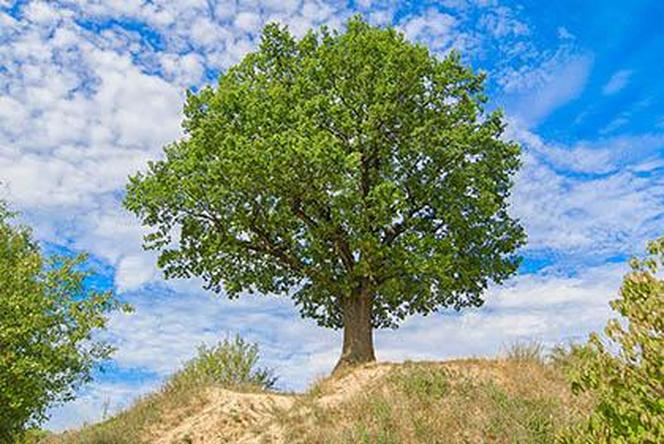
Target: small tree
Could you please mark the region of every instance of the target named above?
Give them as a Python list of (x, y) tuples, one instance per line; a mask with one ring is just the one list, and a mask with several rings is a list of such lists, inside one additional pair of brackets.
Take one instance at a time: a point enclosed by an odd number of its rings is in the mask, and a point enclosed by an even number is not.
[(11, 215), (0, 201), (0, 442), (14, 442), (26, 428), (36, 425), (46, 419), (46, 409), (56, 403), (73, 399), (77, 386), (91, 379), (91, 373), (97, 363), (110, 355), (112, 349), (106, 344), (92, 338), (93, 330), (105, 328), (108, 313), (119, 307), (110, 293), (99, 293), (85, 289), (84, 280), (88, 273), (78, 271), (86, 256), (73, 258), (57, 257), (46, 259), (32, 238), (28, 228), (9, 224)]
[(642, 260), (632, 259), (630, 272), (625, 276), (618, 299), (611, 302), (611, 306), (623, 318), (610, 320), (604, 331), (609, 342), (605, 343), (598, 334), (592, 334), (587, 345), (572, 347), (571, 356), (567, 359), (573, 390), (578, 391), (589, 391), (597, 396), (598, 403), (588, 423), (580, 430), (575, 430), (563, 439), (567, 442), (664, 443), (664, 282), (658, 274), (664, 262), (664, 237), (650, 243), (648, 247), (649, 256)]
[(244, 290), (291, 295), (304, 317), (314, 318), (321, 326), (344, 329), (343, 349), (339, 365), (374, 360), (373, 328), (394, 327), (409, 314), (430, 313), (444, 307), (479, 306), (489, 282), (501, 282), (515, 271), (519, 262), (514, 253), (524, 240), (523, 230), (507, 211), (512, 174), (518, 169), (520, 146), (500, 139), (504, 126), (500, 112), (484, 113), (483, 78), (461, 64), (456, 52), (441, 60), (422, 46), (411, 44), (396, 30), (375, 28), (354, 17), (343, 34), (324, 29), (296, 41), (286, 29), (274, 24), (265, 27), (259, 49), (220, 76), (217, 88), (208, 87), (187, 96), (184, 126), (187, 137), (164, 148), (165, 160), (150, 163), (148, 171), (131, 177), (124, 205), (155, 230), (144, 239), (146, 248), (160, 250), (159, 264), (167, 277), (201, 276), (209, 289), (234, 297)]

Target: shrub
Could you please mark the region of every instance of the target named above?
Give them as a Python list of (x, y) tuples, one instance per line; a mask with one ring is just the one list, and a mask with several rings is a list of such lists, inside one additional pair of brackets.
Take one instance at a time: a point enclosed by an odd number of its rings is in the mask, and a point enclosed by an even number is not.
[(277, 379), (270, 368), (257, 367), (259, 359), (258, 344), (247, 342), (237, 334), (235, 337), (226, 339), (213, 346), (200, 345), (194, 358), (185, 363), (183, 369), (173, 375), (167, 383), (167, 388), (178, 388), (182, 386), (199, 386), (216, 385), (231, 388), (249, 388), (270, 389), (275, 386)]
[(115, 310), (128, 308), (118, 303), (111, 292), (98, 292), (88, 288), (85, 282), (90, 273), (80, 270), (86, 261), (86, 255), (75, 257), (46, 257), (33, 239), (30, 229), (13, 223), (13, 215), (0, 200), (0, 442), (17, 442), (27, 429), (37, 426), (47, 418), (47, 408), (75, 397), (77, 388), (91, 380), (95, 369), (110, 356), (113, 349), (94, 334), (106, 327), (109, 315)]
[(631, 260), (631, 271), (625, 276), (618, 299), (611, 302), (611, 307), (623, 317), (610, 320), (604, 330), (605, 338), (593, 333), (585, 346), (572, 347), (565, 359), (574, 392), (591, 391), (597, 398), (597, 405), (590, 418), (580, 430), (571, 431), (561, 440), (570, 442), (664, 443), (664, 281), (658, 277), (658, 271), (664, 263), (664, 237), (649, 244), (647, 257), (641, 260), (635, 259)]

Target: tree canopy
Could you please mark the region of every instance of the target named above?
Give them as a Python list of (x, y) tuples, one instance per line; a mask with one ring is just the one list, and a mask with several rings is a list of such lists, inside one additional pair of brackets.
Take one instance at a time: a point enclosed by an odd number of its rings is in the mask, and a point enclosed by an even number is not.
[(73, 399), (77, 387), (90, 379), (97, 364), (108, 357), (112, 350), (109, 345), (93, 337), (93, 332), (106, 326), (108, 313), (120, 307), (110, 292), (102, 293), (86, 289), (85, 279), (89, 274), (79, 269), (85, 261), (85, 255), (72, 258), (54, 256), (47, 259), (33, 239), (28, 228), (10, 223), (12, 215), (0, 201), (0, 442), (11, 442), (27, 428), (46, 419), (46, 409), (56, 403)]
[(482, 293), (491, 282), (501, 282), (515, 271), (520, 260), (514, 253), (524, 240), (524, 230), (507, 212), (512, 176), (519, 167), (520, 146), (501, 138), (505, 126), (500, 111), (485, 112), (484, 79), (462, 63), (457, 52), (440, 59), (423, 46), (412, 44), (394, 29), (372, 27), (357, 16), (349, 20), (343, 33), (323, 28), (296, 40), (285, 28), (272, 23), (264, 29), (259, 48), (220, 76), (217, 85), (187, 94), (183, 127), (187, 136), (164, 147), (164, 159), (150, 163), (147, 170), (130, 177), (125, 205), (153, 230), (145, 239), (145, 248), (160, 250), (159, 263), (167, 277), (202, 277), (208, 288), (235, 297), (244, 291), (290, 295), (303, 316), (315, 319), (322, 326), (347, 329), (352, 318), (367, 318), (370, 327), (394, 327), (409, 314), (482, 305)]

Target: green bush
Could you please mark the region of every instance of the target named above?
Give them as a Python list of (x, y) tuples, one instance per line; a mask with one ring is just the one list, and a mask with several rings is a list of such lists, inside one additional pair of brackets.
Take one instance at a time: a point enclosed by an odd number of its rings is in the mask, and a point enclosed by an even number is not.
[(226, 339), (213, 346), (202, 345), (198, 347), (197, 355), (186, 363), (182, 370), (173, 375), (167, 383), (167, 389), (175, 389), (185, 386), (194, 386), (198, 387), (210, 385), (216, 385), (231, 388), (249, 388), (270, 389), (275, 386), (277, 380), (271, 369), (256, 366), (259, 360), (259, 350), (257, 344), (248, 342), (236, 334), (236, 337)]
[(624, 278), (619, 298), (611, 302), (611, 306), (623, 319), (611, 319), (604, 330), (605, 338), (593, 333), (587, 345), (571, 347), (567, 356), (560, 352), (557, 359), (565, 364), (575, 392), (589, 391), (597, 397), (597, 406), (586, 424), (579, 429), (571, 431), (562, 438), (562, 442), (664, 443), (664, 282), (657, 274), (664, 263), (664, 237), (649, 244), (647, 257), (641, 260), (633, 259), (630, 264), (632, 269)]
[(47, 418), (46, 410), (53, 405), (73, 399), (79, 386), (91, 380), (94, 369), (114, 351), (107, 343), (96, 339), (94, 332), (105, 328), (111, 311), (124, 307), (118, 303), (110, 292), (101, 293), (86, 288), (85, 280), (89, 274), (80, 270), (86, 259), (85, 254), (74, 258), (62, 257), (46, 257), (33, 239), (29, 228), (12, 223), (13, 215), (0, 200), (0, 442), (18, 442), (27, 429), (38, 425)]

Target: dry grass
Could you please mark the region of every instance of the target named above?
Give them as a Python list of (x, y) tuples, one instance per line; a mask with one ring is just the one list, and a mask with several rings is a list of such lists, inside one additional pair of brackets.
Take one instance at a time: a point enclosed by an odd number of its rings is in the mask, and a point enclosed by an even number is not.
[(72, 444), (135, 444), (143, 442), (147, 431), (162, 424), (176, 424), (184, 420), (203, 405), (205, 401), (202, 388), (180, 386), (176, 387), (165, 385), (161, 390), (140, 399), (129, 409), (108, 420), (51, 438), (45, 443)]
[(329, 378), (319, 380), (304, 395), (288, 395), (259, 391), (249, 394), (232, 391), (201, 385), (167, 385), (159, 392), (141, 400), (129, 410), (103, 423), (61, 436), (49, 442), (62, 444), (189, 443), (370, 443), (377, 444), (406, 443), (551, 443), (560, 431), (577, 423), (585, 417), (592, 406), (590, 398), (572, 396), (561, 372), (555, 364), (547, 364), (540, 350), (519, 348), (499, 359), (471, 359), (441, 362), (407, 362), (403, 364), (373, 364), (346, 370)]
[(360, 390), (336, 405), (324, 405), (319, 401), (326, 389), (319, 384), (313, 389), (316, 395), (302, 398), (292, 410), (292, 414), (280, 417), (286, 434), (285, 441), (291, 443), (374, 443), (378, 444), (405, 443), (551, 443), (559, 431), (582, 420), (591, 405), (589, 399), (572, 397), (565, 382), (555, 369), (535, 360), (514, 359), (492, 360), (473, 359), (438, 363), (409, 363), (387, 366), (384, 376), (371, 381)]
[(548, 354), (544, 346), (538, 341), (518, 341), (512, 343), (505, 347), (503, 354), (506, 359), (519, 362), (527, 362), (544, 364), (548, 356)]
[(197, 355), (185, 364), (181, 370), (172, 375), (158, 391), (140, 399), (130, 408), (114, 417), (97, 424), (84, 427), (79, 430), (45, 438), (38, 442), (48, 444), (124, 444), (153, 443), (159, 441), (161, 436), (167, 436), (191, 419), (204, 412), (209, 405), (218, 403), (217, 393), (231, 389), (238, 398), (243, 393), (259, 393), (269, 396), (267, 390), (273, 386), (276, 380), (271, 370), (257, 367), (259, 356), (257, 346), (237, 337), (228, 338), (211, 347), (199, 346)]

